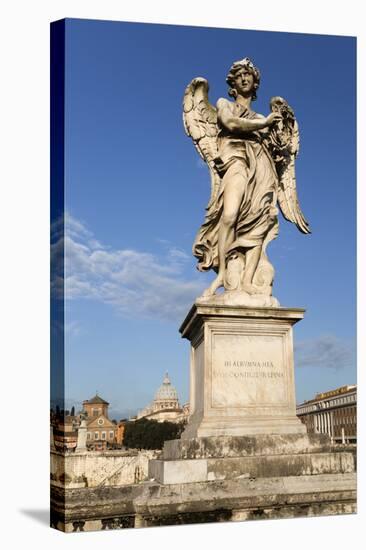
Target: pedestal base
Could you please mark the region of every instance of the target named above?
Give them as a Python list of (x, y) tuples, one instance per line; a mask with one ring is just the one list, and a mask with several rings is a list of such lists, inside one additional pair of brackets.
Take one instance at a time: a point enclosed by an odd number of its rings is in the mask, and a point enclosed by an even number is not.
[(255, 418), (241, 419), (237, 417), (233, 417), (206, 419), (198, 415), (191, 419), (188, 425), (182, 434), (183, 439), (198, 437), (217, 436), (230, 434), (234, 436), (245, 435), (268, 434), (302, 434), (306, 432), (306, 428), (299, 419), (292, 416), (281, 418)]
[(177, 484), (221, 480), (271, 478), (294, 476), (355, 473), (355, 455), (351, 452), (338, 451), (336, 447), (331, 445), (329, 437), (325, 435), (290, 435), (282, 436), (278, 435), (266, 436), (257, 435), (250, 437), (210, 437), (182, 440), (166, 441), (162, 458), (149, 461), (149, 478), (163, 484)]
[(182, 336), (190, 340), (191, 344), (190, 403), (191, 413), (188, 425), (182, 435), (183, 439), (199, 437), (225, 435), (286, 434), (302, 434), (307, 431), (296, 415), (293, 355), (292, 325), (303, 318), (304, 309), (274, 308), (252, 308), (235, 305), (222, 304), (198, 301), (192, 308), (180, 329)]

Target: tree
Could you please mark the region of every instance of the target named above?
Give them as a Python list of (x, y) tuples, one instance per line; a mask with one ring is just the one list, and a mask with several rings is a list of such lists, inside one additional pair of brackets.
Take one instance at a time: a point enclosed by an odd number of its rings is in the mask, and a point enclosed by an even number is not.
[(123, 441), (124, 446), (128, 448), (147, 449), (162, 449), (165, 441), (179, 438), (184, 426), (183, 424), (179, 424), (166, 421), (164, 422), (159, 422), (155, 420), (150, 420), (143, 418), (136, 421), (131, 421), (126, 423)]
[(72, 406), (71, 411), (71, 416), (75, 416), (75, 408), (76, 407)]

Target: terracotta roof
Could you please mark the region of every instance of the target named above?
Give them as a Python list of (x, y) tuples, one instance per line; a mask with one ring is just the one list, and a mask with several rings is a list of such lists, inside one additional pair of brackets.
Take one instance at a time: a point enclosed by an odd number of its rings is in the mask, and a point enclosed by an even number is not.
[(100, 396), (96, 394), (93, 398), (90, 399), (83, 402), (83, 403), (94, 404), (104, 404), (109, 405), (109, 403), (101, 398)]

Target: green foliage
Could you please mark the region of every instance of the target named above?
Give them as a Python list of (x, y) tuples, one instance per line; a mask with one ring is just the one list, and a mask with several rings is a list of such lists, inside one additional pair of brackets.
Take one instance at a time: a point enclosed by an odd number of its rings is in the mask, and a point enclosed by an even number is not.
[(164, 441), (179, 438), (184, 426), (183, 424), (178, 424), (166, 421), (164, 422), (159, 422), (155, 420), (150, 420), (142, 418), (136, 421), (131, 421), (126, 423), (123, 442), (123, 445), (128, 448), (141, 449), (162, 449)]

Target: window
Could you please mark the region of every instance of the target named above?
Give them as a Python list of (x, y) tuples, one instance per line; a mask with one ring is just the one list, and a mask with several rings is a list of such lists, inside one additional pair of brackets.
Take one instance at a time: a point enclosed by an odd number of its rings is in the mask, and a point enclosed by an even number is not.
[(112, 439), (114, 438), (114, 433), (115, 432), (111, 431), (109, 433), (109, 438)]
[(91, 433), (89, 432), (87, 432), (87, 439), (90, 440), (91, 438)]
[(95, 432), (94, 435), (94, 439), (97, 440), (98, 438), (98, 432)]
[(101, 434), (101, 439), (106, 439), (106, 433), (104, 430)]
[(94, 409), (93, 407), (92, 411), (92, 415), (95, 417), (97, 417), (99, 414), (99, 409)]

